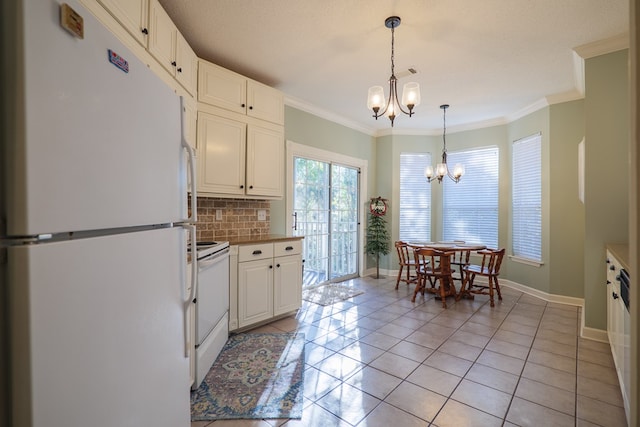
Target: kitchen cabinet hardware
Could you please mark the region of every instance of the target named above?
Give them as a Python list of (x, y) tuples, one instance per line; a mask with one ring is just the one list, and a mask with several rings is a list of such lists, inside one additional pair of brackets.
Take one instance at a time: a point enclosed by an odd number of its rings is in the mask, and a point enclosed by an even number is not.
[(613, 292), (612, 291), (612, 296), (614, 299), (618, 299), (619, 297), (617, 293)]
[(616, 268), (615, 265), (612, 265), (608, 268), (612, 271), (615, 271)]
[(172, 61), (171, 64), (171, 65), (175, 67), (177, 65), (176, 61)]
[(143, 34), (148, 35), (148, 30), (147, 28), (143, 28), (141, 31)]
[(262, 251), (260, 250), (255, 250), (251, 253), (254, 255), (258, 255), (262, 254)]
[(292, 246), (288, 246), (284, 249), (287, 251), (290, 251), (294, 249)]
[(177, 72), (181, 73), (182, 72), (182, 68), (180, 67), (181, 68), (177, 68)]

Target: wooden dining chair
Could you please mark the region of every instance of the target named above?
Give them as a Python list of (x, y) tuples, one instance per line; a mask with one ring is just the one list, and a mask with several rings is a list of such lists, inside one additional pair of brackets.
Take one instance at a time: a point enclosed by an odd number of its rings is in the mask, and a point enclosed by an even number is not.
[(451, 260), (452, 276), (454, 280), (460, 281), (461, 285), (464, 280), (464, 273), (463, 268), (470, 264), (470, 259), (471, 249), (467, 250), (455, 250), (451, 256)]
[[(494, 301), (494, 289), (497, 291), (498, 299), (502, 300), (498, 278), (503, 257), (505, 253), (505, 248), (497, 250), (488, 249), (477, 251), (478, 254), (482, 255), (482, 260), (481, 265), (468, 265), (461, 268), (464, 273), (464, 278), (461, 290), (456, 299), (459, 300), (463, 295), (476, 294), (480, 294), (489, 295), (491, 308), (495, 306)], [(476, 276), (480, 276), (487, 277), (488, 283), (483, 284), (474, 283)]]
[[(414, 302), (419, 291), (424, 295), (425, 291), (439, 295), (442, 301), (443, 308), (447, 308), (446, 303), (446, 296), (456, 296), (456, 291), (453, 282), (451, 267), (451, 258), (452, 252), (445, 252), (430, 248), (416, 248), (414, 252), (418, 278), (415, 290), (411, 301)], [(429, 282), (429, 287), (426, 286)]]
[[(407, 285), (417, 282), (416, 261), (413, 252), (413, 247), (407, 243), (402, 241), (396, 241), (395, 246), (397, 251), (399, 262), (399, 269), (395, 289), (397, 290), (401, 281), (407, 283)], [(404, 271), (404, 277), (402, 276)]]

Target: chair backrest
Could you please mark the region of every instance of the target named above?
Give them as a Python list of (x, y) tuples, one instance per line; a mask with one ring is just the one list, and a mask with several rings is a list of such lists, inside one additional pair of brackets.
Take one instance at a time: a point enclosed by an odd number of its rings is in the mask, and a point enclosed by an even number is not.
[(412, 259), (412, 257), (409, 252), (410, 246), (405, 242), (401, 241), (397, 241), (396, 240), (395, 245), (398, 255), (399, 263), (403, 265), (408, 265), (410, 260)]
[(436, 276), (451, 276), (451, 257), (453, 252), (440, 251), (432, 248), (415, 248), (414, 253), (417, 266), (418, 265), (427, 265), (431, 266), (427, 269), (427, 273)]
[(470, 258), (471, 250), (457, 250), (452, 253), (451, 258), (451, 262), (452, 264), (461, 265), (468, 265), (470, 261), (469, 262)]
[(490, 274), (497, 276), (499, 273), (501, 265), (505, 252), (505, 248), (500, 249), (487, 249), (477, 252), (483, 255), (482, 264), (483, 269), (486, 267)]

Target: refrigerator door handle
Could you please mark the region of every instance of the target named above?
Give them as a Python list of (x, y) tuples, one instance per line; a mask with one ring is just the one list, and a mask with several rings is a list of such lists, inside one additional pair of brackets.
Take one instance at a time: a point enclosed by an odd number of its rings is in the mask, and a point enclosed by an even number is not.
[(181, 143), (183, 148), (187, 151), (189, 158), (189, 168), (191, 187), (190, 189), (191, 193), (191, 214), (187, 219), (188, 222), (194, 224), (197, 222), (197, 200), (196, 177), (196, 165), (195, 152), (189, 143), (186, 136), (185, 116), (186, 110), (184, 101), (184, 97), (180, 96), (181, 112)]
[[(191, 357), (191, 349), (192, 347), (190, 337), (191, 337), (190, 330), (190, 311), (189, 309), (197, 294), (198, 274), (198, 263), (194, 253), (192, 253), (191, 266), (191, 284), (190, 291), (184, 304), (184, 324), (185, 358)], [(191, 224), (186, 224), (182, 226), (189, 231), (191, 248), (195, 248), (196, 232), (196, 226)], [(186, 287), (185, 289), (185, 295), (186, 293)]]

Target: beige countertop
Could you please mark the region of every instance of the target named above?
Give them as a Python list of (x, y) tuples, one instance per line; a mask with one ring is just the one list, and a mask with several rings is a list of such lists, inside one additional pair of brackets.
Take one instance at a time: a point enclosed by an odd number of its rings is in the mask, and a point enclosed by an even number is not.
[(270, 243), (282, 241), (300, 240), (304, 238), (303, 236), (290, 236), (275, 234), (265, 234), (267, 235), (244, 236), (240, 236), (229, 240), (230, 245), (243, 245), (247, 244)]
[(612, 254), (622, 265), (625, 270), (630, 271), (629, 264), (630, 259), (629, 258), (629, 248), (627, 244), (606, 244), (606, 249), (608, 249)]

